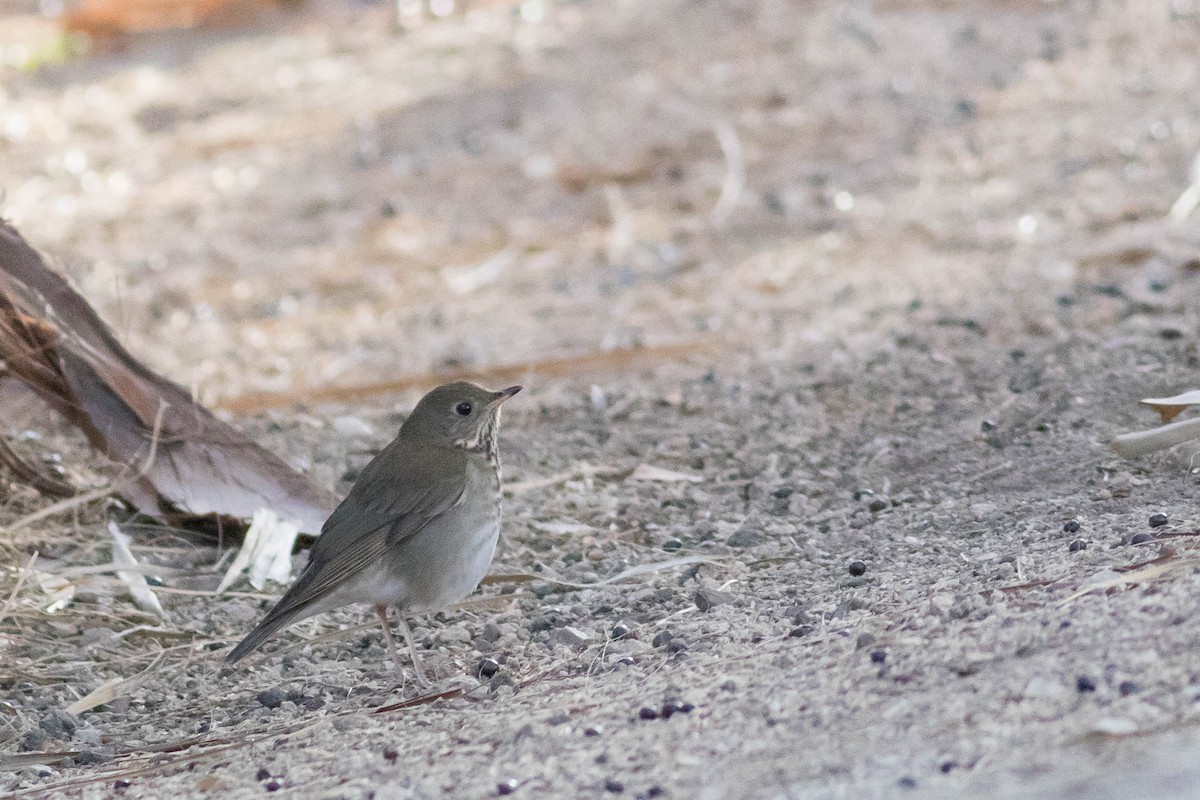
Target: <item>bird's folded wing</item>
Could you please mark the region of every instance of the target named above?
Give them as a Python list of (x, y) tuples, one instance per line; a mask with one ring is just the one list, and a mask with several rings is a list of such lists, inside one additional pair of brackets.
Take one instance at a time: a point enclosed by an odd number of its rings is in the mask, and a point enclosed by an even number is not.
[[(423, 528), (429, 521), (452, 508), (461, 501), (466, 484), (466, 470), (453, 453), (440, 459), (405, 457), (395, 441), (364, 470), (351, 492), (327, 520), (311, 552), (309, 564), (272, 613), (286, 613), (325, 596), (379, 560), (386, 551), (397, 546)], [(419, 472), (414, 467), (415, 463), (423, 465)]]

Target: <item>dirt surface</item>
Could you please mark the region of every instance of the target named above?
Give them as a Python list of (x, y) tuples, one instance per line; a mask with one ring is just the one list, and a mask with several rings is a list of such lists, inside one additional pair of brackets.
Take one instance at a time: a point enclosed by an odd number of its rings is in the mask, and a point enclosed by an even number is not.
[[(485, 3), (397, 34), (384, 6), (322, 6), (268, 20), (261, 29), (150, 36), (36, 72), (0, 72), (0, 212), (59, 262), (137, 353), (339, 493), (391, 435), (422, 389), (461, 372), (528, 385), (505, 416), (506, 539), (489, 582), (460, 609), (413, 623), (443, 700), (398, 682), (370, 615), (352, 608), (297, 625), (236, 671), (221, 662), (281, 588), (211, 595), (231, 550), (188, 532), (133, 525), (135, 557), (159, 568), (165, 621), (140, 613), (110, 573), (80, 569), (111, 560), (100, 505), (4, 533), (0, 609), (0, 790), (19, 796), (369, 796), (892, 797), (1193, 797), (1200, 741), (1194, 448), (1131, 462), (1107, 447), (1112, 435), (1155, 422), (1135, 401), (1196, 386), (1200, 242), (1195, 215), (1169, 219), (1200, 145), (1200, 21), (1190, 3), (1025, 3), (553, 2)], [(113, 474), (35, 409), (8, 406), (5, 434), (85, 488)], [(0, 517), (6, 528), (48, 501), (10, 485)], [(76, 716), (62, 710), (110, 680), (120, 688), (109, 702)], [(72, 601), (51, 614), (42, 583), (57, 574), (76, 588)], [(672, 471), (671, 480), (639, 480), (641, 464)]]

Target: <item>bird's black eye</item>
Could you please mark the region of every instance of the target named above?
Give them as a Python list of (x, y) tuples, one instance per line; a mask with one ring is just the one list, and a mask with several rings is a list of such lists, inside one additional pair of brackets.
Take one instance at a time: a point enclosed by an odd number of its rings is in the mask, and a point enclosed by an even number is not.
[(454, 410), (458, 414), (462, 416), (469, 416), (472, 411), (472, 405), (467, 402), (462, 402), (457, 405)]

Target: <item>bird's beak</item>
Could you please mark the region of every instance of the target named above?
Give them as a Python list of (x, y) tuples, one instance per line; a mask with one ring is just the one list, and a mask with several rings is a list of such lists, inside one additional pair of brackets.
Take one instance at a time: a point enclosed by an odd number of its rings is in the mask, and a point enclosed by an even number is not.
[(496, 408), (504, 402), (522, 390), (523, 386), (512, 386), (494, 393), (494, 399), (486, 406), (490, 410)]

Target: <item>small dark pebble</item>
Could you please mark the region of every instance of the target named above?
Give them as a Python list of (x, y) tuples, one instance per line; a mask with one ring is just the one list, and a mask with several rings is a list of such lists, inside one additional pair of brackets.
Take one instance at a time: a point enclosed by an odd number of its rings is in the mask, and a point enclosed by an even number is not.
[(899, 788), (907, 790), (913, 790), (917, 788), (918, 782), (915, 778), (908, 776), (904, 776), (899, 779), (897, 783)]
[(1129, 696), (1140, 691), (1139, 685), (1135, 682), (1130, 680), (1120, 682), (1118, 689), (1121, 696)]
[(494, 658), (485, 658), (480, 661), (477, 669), (478, 675), (482, 678), (486, 679), (494, 677), (500, 671), (500, 665)]
[(1066, 521), (1063, 525), (1063, 531), (1067, 533), (1076, 533), (1081, 529), (1081, 525), (1078, 520), (1073, 519)]
[(1144, 532), (1140, 532), (1131, 537), (1130, 542), (1131, 545), (1137, 545), (1148, 542), (1153, 540), (1154, 538), (1151, 534)]
[(75, 757), (76, 763), (80, 765), (93, 765), (103, 763), (110, 760), (113, 757), (110, 755), (89, 750), (85, 750), (78, 753)]
[(1085, 675), (1077, 676), (1076, 683), (1076, 688), (1079, 693), (1088, 693), (1095, 692), (1097, 688), (1096, 683), (1089, 677)]
[(32, 729), (22, 738), (21, 750), (26, 751), (35, 751), (42, 750), (45, 746), (49, 739), (46, 733), (40, 729)]
[(397, 760), (399, 755), (397, 751), (390, 748), (386, 748), (382, 754), (384, 759), (389, 763), (395, 763)]
[(603, 731), (602, 726), (597, 725), (586, 727), (583, 732), (586, 737), (596, 737), (602, 735)]
[(671, 654), (675, 654), (688, 650), (687, 642), (685, 640), (678, 638), (674, 638), (666, 644), (666, 651)]
[(668, 719), (676, 713), (676, 712), (681, 710), (681, 704), (677, 701), (667, 701), (663, 705), (660, 713), (663, 719)]
[(672, 633), (668, 631), (662, 631), (655, 635), (652, 641), (652, 644), (654, 648), (665, 647), (670, 642), (673, 637)]
[(556, 726), (564, 724), (569, 721), (570, 717), (567, 713), (560, 713), (550, 717), (547, 721), (547, 724), (551, 726)]
[(865, 649), (873, 645), (876, 640), (874, 635), (869, 633), (861, 633), (856, 639), (856, 649)]
[(683, 546), (683, 542), (676, 538), (668, 538), (663, 542), (661, 546), (663, 550), (671, 552), (680, 550)]
[(1148, 524), (1149, 522), (1150, 527), (1155, 528), (1163, 526), (1168, 524), (1169, 520), (1165, 514), (1159, 513), (1155, 513), (1149, 517)]
[(885, 510), (889, 505), (888, 501), (882, 498), (873, 498), (868, 503), (868, 510), (876, 513)]
[(659, 714), (654, 708), (648, 707), (642, 707), (638, 713), (639, 718), (643, 720), (653, 720), (658, 718)]
[(731, 679), (728, 679), (721, 684), (719, 688), (723, 691), (730, 692), (736, 691), (737, 687), (736, 682)]
[(271, 777), (270, 772), (265, 768), (259, 768), (256, 773), (255, 780), (260, 782), (265, 780)]
[(725, 540), (725, 544), (730, 547), (739, 548), (745, 548), (755, 546), (761, 539), (761, 534), (756, 528), (746, 525), (744, 525), (731, 535)]
[(647, 798), (656, 798), (664, 795), (665, 791), (662, 787), (656, 784), (647, 789), (644, 796)]
[(945, 774), (949, 773), (958, 767), (958, 762), (954, 761), (946, 761), (940, 765), (940, 771)]
[(260, 704), (266, 708), (275, 709), (281, 706), (284, 699), (283, 693), (277, 688), (272, 688), (262, 691), (257, 695), (257, 699)]
[(626, 623), (622, 622), (617, 624), (612, 628), (611, 635), (611, 639), (622, 639), (628, 636), (632, 630), (630, 628)]
[(265, 789), (269, 792), (273, 792), (278, 791), (281, 787), (281, 783), (276, 780), (271, 780), (265, 784)]
[(864, 562), (860, 561), (854, 561), (849, 564), (848, 569), (849, 574), (854, 577), (858, 577), (864, 575), (866, 571), (866, 566)]
[(886, 661), (887, 655), (886, 651), (881, 649), (875, 649), (870, 654), (870, 660), (874, 663), (883, 663)]
[(989, 432), (993, 430), (997, 427), (997, 423), (991, 420), (986, 419), (981, 421), (980, 428), (981, 432)]
[(693, 599), (696, 606), (701, 612), (706, 612), (719, 605), (728, 603), (733, 601), (733, 595), (713, 588), (703, 588), (696, 591)]
[(605, 781), (604, 787), (605, 791), (613, 793), (622, 793), (625, 788), (621, 782), (610, 778)]
[(792, 638), (801, 638), (808, 635), (813, 632), (814, 628), (810, 625), (802, 625), (792, 629), (789, 633), (788, 636)]
[(122, 792), (132, 786), (132, 781), (122, 778), (115, 781), (114, 780), (113, 789), (118, 792)]
[(1087, 549), (1087, 542), (1081, 539), (1077, 539), (1070, 542), (1068, 547), (1069, 552), (1078, 552)]
[(515, 792), (519, 786), (515, 779), (508, 779), (508, 780), (501, 782), (497, 785), (497, 793), (500, 795), (509, 795)]
[(71, 738), (75, 733), (78, 726), (78, 718), (71, 714), (60, 709), (53, 709), (43, 716), (40, 722), (41, 729), (54, 739), (66, 740)]

